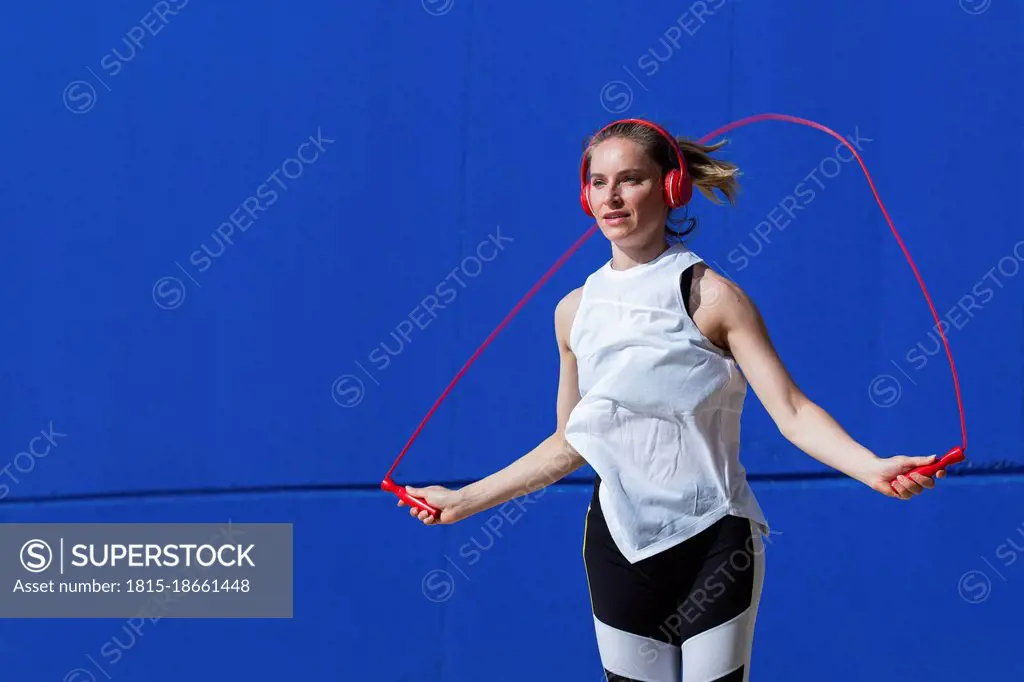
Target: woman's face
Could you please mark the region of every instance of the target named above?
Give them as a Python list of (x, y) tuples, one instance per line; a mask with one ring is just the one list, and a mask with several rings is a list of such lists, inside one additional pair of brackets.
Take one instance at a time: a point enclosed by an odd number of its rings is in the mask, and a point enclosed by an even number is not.
[(668, 208), (664, 202), (662, 187), (663, 183), (660, 169), (636, 142), (622, 138), (610, 138), (594, 147), (591, 154), (589, 195), (590, 205), (602, 232), (609, 241), (623, 246), (644, 244), (663, 235)]

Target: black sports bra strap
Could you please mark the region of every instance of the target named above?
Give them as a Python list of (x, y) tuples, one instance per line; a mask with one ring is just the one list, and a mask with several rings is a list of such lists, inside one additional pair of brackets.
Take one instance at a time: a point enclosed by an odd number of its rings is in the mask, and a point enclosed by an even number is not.
[(680, 277), (680, 284), (684, 307), (684, 310), (689, 317), (690, 315), (689, 311), (690, 301), (690, 295), (692, 284), (694, 265), (692, 265), (683, 271)]

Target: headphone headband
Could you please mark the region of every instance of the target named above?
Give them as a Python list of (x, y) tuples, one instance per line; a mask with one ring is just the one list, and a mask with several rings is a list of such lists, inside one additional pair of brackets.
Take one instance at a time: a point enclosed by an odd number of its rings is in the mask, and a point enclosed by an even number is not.
[[(606, 125), (596, 132), (593, 137), (595, 138), (608, 129), (619, 124), (633, 123), (645, 126), (657, 132), (669, 142), (676, 156), (680, 170), (683, 175), (688, 175), (688, 170), (681, 150), (675, 138), (667, 131), (653, 122), (642, 119), (634, 118), (616, 120)], [(581, 183), (586, 183), (586, 173), (589, 168), (585, 150), (583, 162), (581, 165)]]

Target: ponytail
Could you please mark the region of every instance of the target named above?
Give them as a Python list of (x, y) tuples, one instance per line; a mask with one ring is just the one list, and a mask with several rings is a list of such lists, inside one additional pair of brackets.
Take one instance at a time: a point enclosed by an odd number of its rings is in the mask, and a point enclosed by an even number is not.
[[(722, 140), (712, 145), (705, 145), (677, 136), (676, 141), (680, 148), (694, 187), (715, 204), (722, 204), (721, 199), (715, 194), (716, 190), (731, 204), (735, 204), (740, 189), (738, 178), (741, 173), (736, 165), (719, 159), (714, 158), (710, 155), (725, 145), (728, 140)], [(698, 226), (698, 219), (689, 215), (690, 203), (682, 208), (682, 218), (673, 218), (671, 211), (665, 229), (668, 236), (682, 242), (684, 238), (696, 230)], [(673, 229), (673, 227), (686, 226), (681, 230)]]
[(681, 150), (694, 186), (698, 190), (711, 201), (717, 204), (723, 203), (715, 193), (715, 189), (731, 204), (735, 204), (740, 189), (738, 179), (740, 172), (737, 166), (729, 162), (714, 158), (710, 155), (725, 145), (728, 140), (722, 140), (712, 145), (705, 145), (682, 138), (675, 138)]

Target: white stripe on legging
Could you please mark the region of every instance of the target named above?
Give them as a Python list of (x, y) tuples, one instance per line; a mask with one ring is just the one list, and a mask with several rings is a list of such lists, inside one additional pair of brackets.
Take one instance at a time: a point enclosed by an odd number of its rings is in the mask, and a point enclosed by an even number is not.
[(667, 643), (623, 631), (603, 623), (595, 617), (595, 629), (603, 667), (613, 673), (641, 682), (680, 682), (680, 649)]
[(764, 576), (764, 547), (758, 529), (752, 525), (754, 574), (752, 599), (750, 607), (733, 619), (716, 627), (689, 638), (682, 646), (683, 682), (713, 682), (745, 665), (744, 682), (749, 679), (753, 632)]

